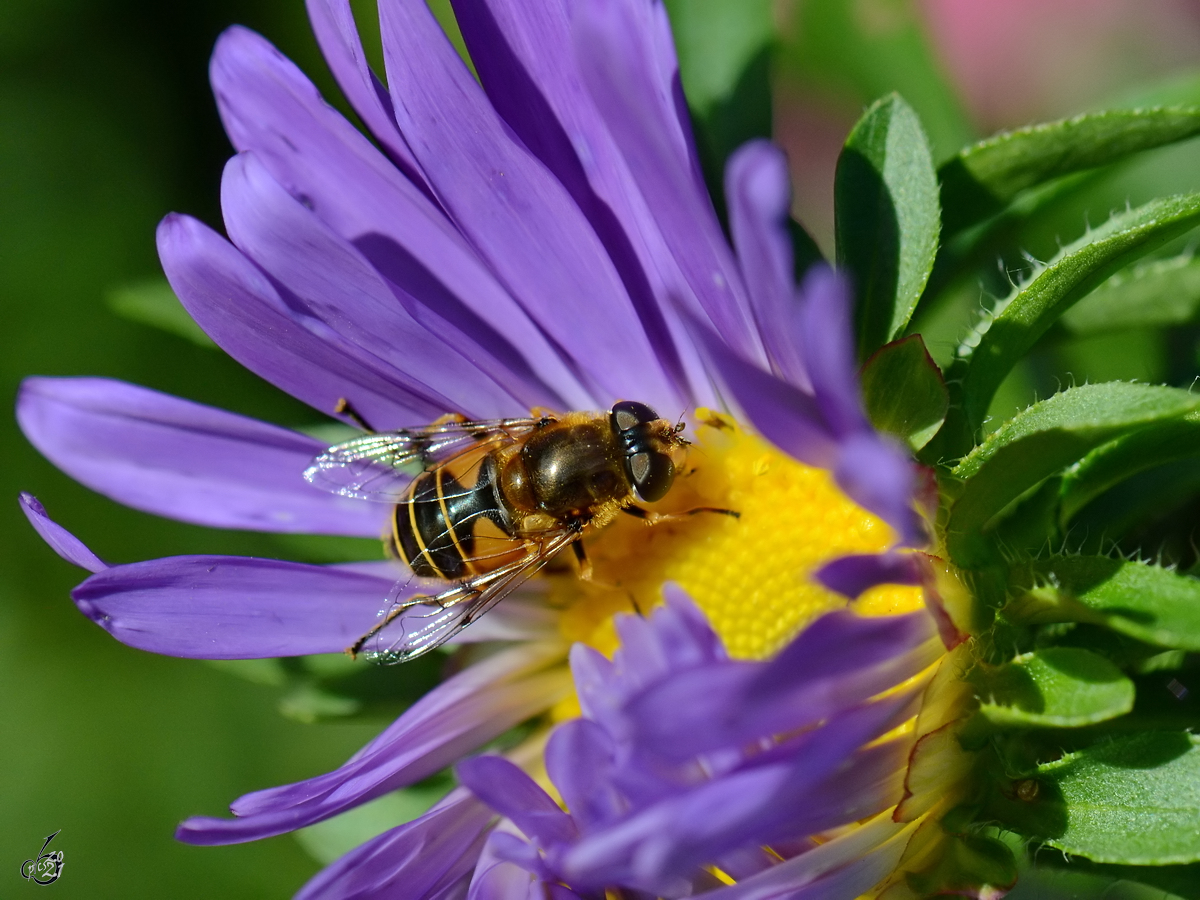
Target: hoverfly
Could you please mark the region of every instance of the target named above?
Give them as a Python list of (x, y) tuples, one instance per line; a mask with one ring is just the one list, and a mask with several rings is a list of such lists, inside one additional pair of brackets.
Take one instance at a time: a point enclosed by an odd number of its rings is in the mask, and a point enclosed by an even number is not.
[[(385, 543), (390, 554), (404, 561), (415, 575), (453, 582), (440, 593), (399, 598), (408, 582), (399, 581), (377, 623), (346, 650), (353, 657), (397, 618), (403, 634), (385, 649), (369, 651), (372, 658), (385, 663), (403, 662), (432, 650), (461, 631), (543, 567), (562, 549), (572, 545), (584, 578), (591, 576), (581, 537), (610, 523), (621, 511), (652, 522), (666, 518), (640, 508), (636, 502), (655, 502), (667, 494), (683, 464), (689, 442), (682, 437), (683, 423), (671, 424), (643, 403), (622, 400), (606, 412), (580, 412), (480, 421), (450, 415), (426, 427), (368, 434), (330, 448), (316, 458), (303, 475), (312, 484), (341, 495), (396, 504)], [(699, 508), (683, 514), (710, 511), (736, 515), (727, 510)], [(354, 412), (343, 402), (339, 411)]]

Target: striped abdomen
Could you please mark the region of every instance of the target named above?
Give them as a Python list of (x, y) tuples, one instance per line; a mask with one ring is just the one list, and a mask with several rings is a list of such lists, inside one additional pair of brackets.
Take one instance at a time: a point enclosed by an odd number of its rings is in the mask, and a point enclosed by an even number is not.
[(494, 461), (486, 456), (477, 470), (478, 476), (473, 486), (464, 488), (445, 466), (425, 472), (412, 481), (407, 499), (396, 506), (394, 511), (392, 537), (395, 551), (418, 576), (460, 580), (496, 568), (515, 547), (507, 528), (507, 516), (498, 503), (493, 483)]

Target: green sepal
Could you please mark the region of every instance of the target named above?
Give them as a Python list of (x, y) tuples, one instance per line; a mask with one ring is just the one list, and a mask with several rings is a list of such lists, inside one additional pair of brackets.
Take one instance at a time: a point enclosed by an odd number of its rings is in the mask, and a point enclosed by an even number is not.
[(861, 373), (861, 384), (867, 415), (876, 429), (894, 434), (907, 442), (912, 449), (919, 450), (935, 434), (945, 417), (949, 402), (947, 390), (939, 369), (928, 353), (920, 335), (912, 335), (883, 346), (867, 360)]
[(1200, 579), (1146, 563), (1099, 556), (1071, 556), (1033, 562), (1014, 572), (1014, 578), (1025, 586), (1004, 609), (1006, 618), (1032, 624), (1070, 621), (1097, 624), (1146, 643), (1165, 648), (1200, 651)]
[(1105, 491), (1133, 475), (1159, 465), (1193, 457), (1200, 457), (1200, 411), (1157, 424), (1099, 447), (1085, 456), (1065, 474), (1060, 489), (1060, 522), (1064, 525), (1082, 508)]
[(990, 725), (999, 728), (1071, 728), (1094, 724), (1124, 715), (1133, 708), (1135, 693), (1133, 683), (1111, 662), (1089, 650), (1067, 647), (1047, 647), (1020, 656), (1000, 667), (980, 667), (970, 679), (983, 701), (977, 714)]
[(202, 347), (213, 349), (217, 346), (192, 318), (164, 278), (157, 278), (119, 286), (108, 291), (106, 295), (107, 305), (112, 311), (126, 319), (167, 332)]
[(985, 315), (959, 347), (945, 375), (951, 390), (952, 407), (942, 431), (928, 446), (943, 458), (952, 458), (970, 449), (997, 389), (1016, 363), (1066, 310), (1121, 267), (1200, 223), (1200, 192), (1188, 195), (1156, 200), (1115, 217), (1065, 248), (1057, 257)]
[(855, 323), (858, 355), (863, 360), (879, 347), (901, 334), (915, 309), (930, 274), (937, 250), (940, 222), (937, 182), (928, 143), (917, 115), (896, 93), (876, 100), (851, 131), (839, 158), (835, 178), (835, 223), (837, 263), (850, 274), (856, 290)]
[(945, 896), (949, 895), (989, 900), (1001, 897), (1014, 885), (1018, 876), (1016, 861), (1012, 852), (1006, 845), (995, 839), (984, 835), (964, 833), (947, 835), (940, 847), (936, 862), (929, 868), (906, 876), (907, 884), (919, 897)]
[(1145, 327), (1163, 327), (1179, 325), (1200, 319), (1200, 261), (1191, 252), (1168, 258), (1148, 260), (1117, 273), (1066, 313), (1061, 320), (1067, 328), (1077, 334), (1093, 334)]
[(448, 772), (442, 772), (412, 787), (389, 793), (331, 818), (294, 832), (296, 839), (307, 852), (320, 863), (327, 865), (374, 837), (396, 826), (418, 818), (443, 797), (453, 786), (453, 781)]
[(1059, 177), (1117, 162), (1139, 152), (1174, 143), (1200, 133), (1200, 107), (1174, 107), (1096, 112), (1001, 133), (963, 149), (939, 168), (945, 232), (953, 233), (1000, 211), (1021, 192)]
[(724, 176), (727, 158), (746, 141), (759, 137), (767, 138), (772, 134), (771, 63), (776, 38), (772, 0), (666, 0), (679, 63), (681, 80), (695, 131), (696, 143), (709, 192), (722, 219), (725, 215)]
[(992, 519), (1029, 489), (1078, 460), (1097, 446), (1155, 423), (1183, 416), (1200, 406), (1200, 397), (1180, 389), (1124, 383), (1109, 383), (1071, 388), (1024, 410), (991, 435), (952, 470), (952, 475), (962, 482), (946, 522), (946, 543), (951, 559), (960, 567), (973, 568), (995, 560), (995, 550), (982, 538)]
[(1145, 732), (1116, 736), (1039, 766), (1033, 776), (1038, 787), (1036, 799), (1026, 804), (1017, 821), (1007, 824), (1051, 847), (1098, 862), (1131, 865), (1189, 864), (1200, 860), (1200, 738), (1182, 732)]

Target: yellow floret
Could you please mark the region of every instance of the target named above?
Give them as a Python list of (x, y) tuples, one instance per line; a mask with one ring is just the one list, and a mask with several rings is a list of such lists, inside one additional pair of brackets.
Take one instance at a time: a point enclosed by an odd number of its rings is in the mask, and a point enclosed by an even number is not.
[[(596, 570), (593, 584), (558, 578), (553, 590), (566, 608), (562, 622), (564, 636), (610, 653), (618, 645), (611, 618), (615, 612), (647, 611), (660, 601), (663, 584), (676, 581), (700, 606), (734, 658), (764, 658), (777, 650), (816, 616), (846, 604), (845, 599), (815, 583), (810, 574), (836, 556), (883, 551), (894, 542), (894, 533), (884, 522), (851, 502), (839, 489), (827, 471), (799, 463), (738, 427), (731, 419), (702, 409), (685, 470), (665, 500), (652, 508), (658, 513), (676, 513), (699, 507), (717, 507), (737, 511), (739, 518), (707, 513), (650, 526), (626, 516), (587, 541), (587, 550)], [(885, 585), (870, 591), (854, 604), (858, 612), (869, 615), (899, 614), (922, 606), (920, 589)]]

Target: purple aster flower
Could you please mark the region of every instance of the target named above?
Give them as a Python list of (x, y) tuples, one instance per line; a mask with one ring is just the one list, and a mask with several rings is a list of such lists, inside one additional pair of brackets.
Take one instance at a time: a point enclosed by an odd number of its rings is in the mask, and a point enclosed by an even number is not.
[[(572, 640), (623, 653), (638, 691), (577, 650), (573, 674), (589, 717), (554, 743), (601, 760), (603, 748), (653, 748), (587, 789), (553, 778), (592, 812), (576, 809), (521, 859), (585, 884), (676, 885), (703, 861), (734, 859), (752, 842), (823, 831), (884, 809), (902, 769), (895, 750), (854, 749), (911, 712), (911, 698), (870, 701), (870, 696), (908, 677), (909, 624), (881, 648), (862, 637), (862, 666), (892, 673), (844, 697), (826, 676), (790, 666), (795, 632), (831, 611), (860, 593), (859, 612), (888, 613), (919, 607), (921, 579), (911, 548), (924, 544), (912, 463), (898, 444), (874, 431), (862, 411), (850, 335), (850, 295), (844, 282), (822, 266), (794, 284), (785, 159), (769, 142), (751, 142), (732, 157), (725, 181), (734, 247), (728, 245), (699, 175), (665, 12), (659, 0), (589, 0), (581, 3), (461, 0), (455, 10), (481, 81), (472, 77), (421, 0), (381, 0), (386, 86), (368, 69), (347, 0), (308, 0), (317, 38), (341, 87), (375, 140), (374, 144), (324, 102), (304, 75), (259, 35), (236, 27), (219, 38), (210, 70), (221, 116), (237, 152), (225, 168), (221, 198), (227, 238), (188, 216), (168, 215), (157, 232), (163, 270), (188, 311), (217, 344), (257, 374), (330, 416), (344, 397), (378, 429), (418, 426), (453, 411), (474, 419), (527, 415), (531, 408), (601, 410), (627, 398), (687, 417), (698, 446), (663, 511), (720, 505), (742, 516), (651, 528), (631, 522), (609, 527), (588, 544), (599, 579), (586, 589), (561, 576), (508, 599), (459, 639), (502, 644), (431, 691), (341, 768), (304, 782), (249, 794), (233, 804), (234, 819), (189, 819), (178, 836), (201, 845), (251, 840), (307, 826), (441, 770), (531, 717), (568, 715), (574, 686), (564, 660)], [(24, 383), (16, 414), (27, 437), (51, 461), (89, 487), (136, 508), (217, 528), (378, 536), (391, 509), (322, 492), (301, 477), (323, 443), (297, 432), (110, 380), (33, 378)], [(331, 566), (237, 557), (193, 556), (107, 566), (27, 495), (21, 499), (32, 524), (62, 557), (92, 573), (72, 594), (79, 609), (123, 642), (159, 653), (221, 659), (339, 652), (367, 629), (397, 583), (402, 597), (431, 589), (393, 561)], [(491, 816), (469, 793), (455, 792), (425, 817), (380, 836), (321, 874), (304, 896), (374, 896), (401, 882), (421, 897), (456, 897), (469, 881), (509, 884), (520, 838), (502, 828), (484, 843)], [(638, 823), (706, 804), (741, 778), (827, 799), (850, 779), (821, 745), (828, 738), (888, 785), (833, 815), (752, 823), (753, 809), (722, 832), (654, 850), (655, 865), (635, 863)], [(722, 710), (736, 711), (768, 670), (784, 681), (728, 722), (696, 724), (698, 745), (621, 729), (653, 723), (627, 705), (652, 682), (691, 698), (696, 685), (670, 680), (682, 654), (696, 653), (685, 668), (723, 693)], [(681, 583), (725, 642), (732, 661), (695, 614), (677, 606), (678, 649), (660, 635), (669, 619), (614, 629), (613, 611), (653, 607), (667, 580)], [(822, 724), (786, 712), (810, 691), (834, 691)], [(686, 720), (677, 706), (658, 706), (663, 729)], [(493, 798), (523, 831), (522, 802)], [(517, 757), (546, 738), (546, 719)], [(606, 857), (591, 838), (616, 833)], [(765, 744), (748, 757), (735, 737)], [(714, 764), (705, 784), (684, 775)], [(807, 783), (798, 760), (820, 761)]]
[[(882, 882), (896, 867), (918, 823), (894, 820), (892, 814), (905, 792), (904, 776), (915, 733), (888, 734), (915, 715), (943, 649), (929, 616), (921, 611), (898, 617), (864, 618), (842, 610), (821, 617), (770, 661), (732, 661), (700, 611), (677, 590), (647, 619), (621, 615), (617, 624), (623, 643), (611, 662), (583, 644), (572, 649), (571, 665), (585, 716), (559, 726), (545, 749), (546, 769), (568, 812), (517, 766), (499, 757), (479, 756), (456, 767), (462, 783), (517, 827), (522, 837), (501, 828), (493, 832), (484, 851), (509, 868), (524, 870), (523, 882), (564, 885), (585, 897), (616, 887), (666, 898), (702, 893), (716, 900), (751, 897), (856, 897)], [(472, 896), (517, 897), (526, 892), (492, 889), (494, 870), (480, 864), (472, 885)], [(838, 834), (835, 830), (860, 821), (866, 824)]]

